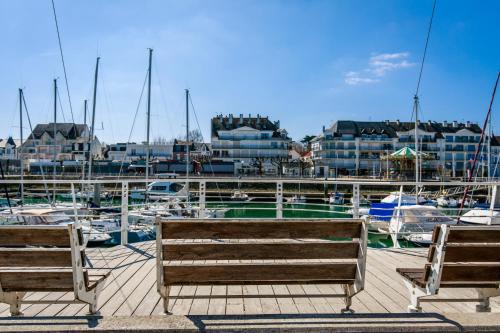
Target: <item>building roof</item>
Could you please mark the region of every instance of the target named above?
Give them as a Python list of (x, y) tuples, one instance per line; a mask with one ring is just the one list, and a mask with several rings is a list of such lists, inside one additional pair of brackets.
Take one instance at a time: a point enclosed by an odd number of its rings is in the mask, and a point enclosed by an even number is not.
[[(87, 125), (83, 124), (65, 123), (56, 123), (56, 131), (60, 133), (64, 138), (69, 139), (75, 139), (82, 136), (83, 132), (88, 129)], [(52, 138), (54, 138), (54, 123), (49, 123), (47, 124), (37, 124), (28, 138), (29, 139), (40, 139), (45, 132)]]
[(14, 139), (11, 137), (7, 138), (9, 139), (0, 139), (0, 148), (4, 148), (8, 145), (15, 147), (18, 147), (20, 144), (20, 140), (18, 139)]
[[(393, 138), (397, 137), (397, 132), (405, 132), (413, 130), (415, 126), (414, 122), (386, 121), (371, 121), (367, 122), (363, 121), (351, 121), (341, 120), (334, 123), (329, 129), (334, 135), (339, 136), (346, 134), (357, 137), (363, 134), (374, 134), (379, 135), (386, 134), (389, 138)], [(441, 123), (429, 121), (427, 122), (420, 122), (418, 128), (427, 132), (436, 133), (436, 136), (443, 138), (442, 133), (455, 133), (463, 129), (467, 129), (474, 133), (481, 134), (481, 129), (477, 124), (471, 123), (445, 122)]]
[(219, 115), (211, 119), (211, 133), (212, 137), (218, 137), (218, 131), (229, 131), (243, 127), (248, 127), (259, 130), (264, 130), (273, 131), (273, 137), (281, 137), (280, 128), (280, 122), (278, 121), (273, 122), (269, 120), (269, 118), (258, 115), (252, 118), (250, 114), (249, 117), (244, 117), (241, 113), (239, 117), (231, 114), (227, 116)]

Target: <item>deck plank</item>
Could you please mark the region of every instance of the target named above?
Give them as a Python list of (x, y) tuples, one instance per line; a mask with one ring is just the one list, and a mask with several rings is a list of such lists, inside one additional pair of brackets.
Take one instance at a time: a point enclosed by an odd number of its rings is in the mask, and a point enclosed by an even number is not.
[[(337, 294), (342, 292), (340, 285), (320, 284), (316, 285), (290, 285), (172, 286), (171, 296), (181, 295), (190, 297), (186, 299), (171, 298), (170, 309), (174, 314), (185, 315), (307, 314), (339, 313), (344, 306), (343, 298), (327, 297), (327, 294)], [(117, 246), (112, 248), (88, 249), (87, 253), (94, 268), (113, 269), (99, 298), (99, 309), (104, 316), (148, 316), (163, 313), (163, 304), (157, 291), (156, 282), (155, 242), (145, 242), (126, 246)], [(356, 313), (397, 313), (406, 312), (406, 308), (409, 303), (409, 295), (402, 278), (395, 270), (396, 267), (420, 267), (425, 263), (426, 249), (368, 249), (365, 290), (354, 296), (352, 308)], [(37, 316), (42, 317), (84, 315), (87, 311), (87, 306), (83, 304), (25, 304), (22, 309), (26, 316)], [(461, 312), (474, 313), (476, 303), (444, 303), (423, 303), (424, 311), (440, 313), (447, 312)], [(50, 299), (73, 300), (73, 293), (29, 293), (27, 298), (34, 300)], [(441, 288), (439, 297), (473, 296), (473, 289), (460, 290)], [(222, 296), (231, 295), (242, 296), (234, 298), (198, 298), (190, 296), (206, 296), (215, 295)], [(500, 311), (499, 297), (491, 301), (492, 312)], [(0, 316), (9, 316), (8, 305), (0, 304)], [(259, 295), (276, 295), (299, 295), (295, 297), (259, 297)], [(324, 294), (324, 297), (310, 297)], [(246, 294), (254, 297), (245, 298)]]

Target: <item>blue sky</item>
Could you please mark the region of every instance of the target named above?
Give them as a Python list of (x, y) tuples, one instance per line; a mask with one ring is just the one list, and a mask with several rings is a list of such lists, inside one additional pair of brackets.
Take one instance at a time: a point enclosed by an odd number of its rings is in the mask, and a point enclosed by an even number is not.
[[(205, 138), (209, 140), (210, 118), (217, 114), (262, 114), (279, 121), (295, 140), (307, 134), (318, 134), (323, 126), (342, 119), (367, 120), (410, 120), (414, 93), (433, 0), (363, 1), (278, 1), (274, 0), (202, 1), (77, 1), (55, 0), (65, 57), (75, 121), (83, 121), (83, 99), (91, 99), (95, 57), (101, 56), (101, 73), (98, 90), (96, 133), (104, 142), (127, 142), (147, 67), (147, 47), (154, 48), (152, 103), (152, 137), (174, 137), (184, 133), (184, 88), (190, 88), (200, 126)], [(438, 0), (432, 34), (420, 94), (423, 120), (470, 120), (482, 123), (500, 63), (499, 24), (500, 1), (474, 1)], [(63, 109), (58, 115), (59, 119), (71, 120), (50, 0), (0, 0), (0, 36), (1, 40), (0, 85), (0, 137), (18, 136), (17, 90), (23, 86), (33, 123), (52, 121), (52, 79), (58, 76)], [(145, 106), (143, 102), (131, 138), (134, 142), (145, 139)], [(500, 133), (500, 117), (494, 108), (493, 127)], [(192, 115), (191, 128), (198, 127)]]

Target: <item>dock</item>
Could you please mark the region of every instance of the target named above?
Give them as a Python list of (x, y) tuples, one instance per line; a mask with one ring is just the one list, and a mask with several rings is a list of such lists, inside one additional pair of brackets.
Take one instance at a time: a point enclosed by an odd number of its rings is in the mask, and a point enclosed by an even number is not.
[[(171, 315), (162, 315), (162, 302), (156, 288), (156, 278), (155, 241), (145, 242), (107, 248), (91, 248), (87, 250), (90, 266), (112, 272), (99, 298), (99, 316), (87, 316), (87, 306), (83, 304), (25, 304), (22, 308), (25, 317), (11, 318), (6, 304), (0, 304), (0, 332), (43, 331), (59, 332), (78, 331), (121, 331), (140, 332), (165, 330), (208, 331), (233, 331), (276, 330), (285, 329), (291, 331), (343, 331), (402, 332), (425, 331), (459, 332), (472, 331), (500, 331), (500, 298), (491, 300), (492, 313), (475, 313), (475, 303), (423, 303), (424, 314), (407, 314), (408, 292), (401, 277), (395, 271), (396, 267), (422, 267), (427, 253), (427, 249), (368, 249), (365, 290), (354, 297), (352, 307), (354, 314), (341, 314), (343, 299), (323, 297), (307, 297), (311, 295), (331, 294), (340, 291), (329, 285), (199, 286), (172, 287), (171, 295), (183, 297), (171, 300)], [(29, 293), (29, 300), (72, 300), (73, 293)], [(460, 298), (472, 294), (473, 290), (451, 290), (441, 289), (440, 296)], [(225, 295), (229, 297), (209, 299), (209, 295)], [(264, 298), (258, 297), (265, 294), (277, 296)], [(293, 294), (294, 298), (278, 297)]]

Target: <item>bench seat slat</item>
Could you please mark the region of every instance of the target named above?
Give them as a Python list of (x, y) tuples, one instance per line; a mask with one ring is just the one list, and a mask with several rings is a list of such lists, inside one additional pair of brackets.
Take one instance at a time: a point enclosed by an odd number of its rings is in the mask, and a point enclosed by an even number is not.
[(193, 264), (171, 264), (164, 262), (164, 281), (165, 285), (184, 284), (234, 284), (253, 283), (265, 284), (302, 282), (315, 283), (341, 281), (344, 283), (351, 283), (355, 280), (356, 267), (356, 263), (306, 263), (300, 264), (296, 263), (278, 264), (274, 263), (262, 264), (213, 264), (209, 265), (205, 264), (201, 265)]
[(173, 244), (168, 242), (163, 244), (163, 260), (249, 260), (254, 259), (258, 260), (281, 259), (349, 259), (358, 258), (359, 242), (353, 242), (349, 241), (341, 242), (297, 242), (293, 243), (279, 242), (275, 243), (271, 242), (265, 242), (257, 243), (253, 242), (243, 243), (188, 243), (181, 243)]
[(73, 274), (72, 269), (64, 268), (51, 268), (49, 269), (14, 269), (0, 270), (0, 282), (4, 291), (15, 291), (19, 292), (28, 291), (73, 291)]
[(162, 229), (162, 239), (249, 239), (266, 238), (270, 239), (287, 238), (360, 238), (362, 221), (345, 221), (347, 220), (336, 221), (333, 219), (328, 221), (269, 221), (265, 222), (259, 221), (233, 221), (227, 222), (223, 221), (215, 222), (209, 220), (200, 222), (196, 221), (173, 221), (163, 222)]
[[(71, 248), (0, 248), (0, 267), (72, 267), (71, 254)], [(82, 260), (84, 256), (84, 254), (82, 250)]]

